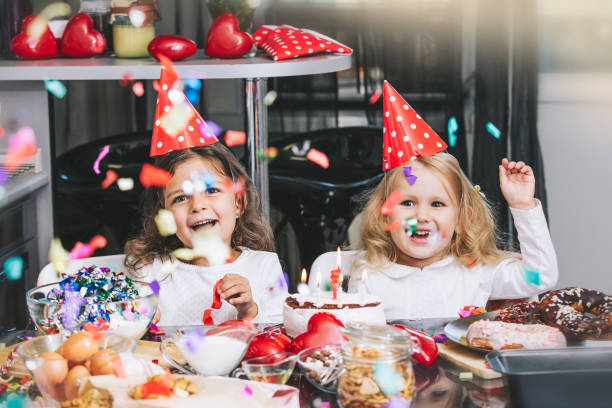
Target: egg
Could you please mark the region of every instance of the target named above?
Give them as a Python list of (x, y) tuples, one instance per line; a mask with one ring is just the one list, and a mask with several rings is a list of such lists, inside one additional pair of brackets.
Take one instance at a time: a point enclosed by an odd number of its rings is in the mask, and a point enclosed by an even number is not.
[(81, 380), (90, 376), (90, 373), (87, 368), (81, 365), (76, 365), (69, 371), (65, 381), (64, 386), (65, 397), (68, 399), (73, 399), (78, 397), (79, 393), (80, 382)]
[(108, 349), (102, 349), (95, 353), (88, 361), (90, 364), (90, 368), (92, 375), (106, 375), (113, 374), (113, 361), (119, 360), (119, 356), (114, 350)]
[(52, 386), (62, 383), (66, 377), (68, 372), (68, 362), (59, 353), (51, 352), (45, 352), (38, 355), (42, 362), (42, 363), (36, 370), (35, 375), (41, 379), (41, 382), (44, 382)]
[(83, 331), (72, 334), (65, 342), (62, 347), (63, 351), (62, 354), (66, 359), (73, 360), (70, 362), (82, 362), (94, 354), (98, 349), (98, 343), (95, 339), (93, 334)]

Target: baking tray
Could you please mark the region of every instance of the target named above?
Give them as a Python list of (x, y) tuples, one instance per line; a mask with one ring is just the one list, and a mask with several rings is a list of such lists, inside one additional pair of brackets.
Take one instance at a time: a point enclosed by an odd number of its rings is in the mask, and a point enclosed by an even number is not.
[(612, 348), (593, 348), (572, 347), (563, 349), (533, 350), (506, 350), (491, 352), (485, 356), (491, 368), (504, 374), (508, 382), (513, 408), (550, 407), (562, 408), (569, 407), (608, 408), (612, 406)]

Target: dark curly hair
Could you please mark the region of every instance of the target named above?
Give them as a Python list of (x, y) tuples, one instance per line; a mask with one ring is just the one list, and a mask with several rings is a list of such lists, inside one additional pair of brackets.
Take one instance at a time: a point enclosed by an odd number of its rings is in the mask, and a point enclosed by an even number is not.
[[(239, 197), (238, 202), (241, 214), (237, 220), (231, 239), (231, 245), (234, 250), (240, 246), (255, 250), (274, 251), (274, 243), (273, 236), (270, 226), (262, 219), (260, 200), (259, 196), (252, 182), (241, 165), (230, 150), (220, 143), (207, 145), (174, 151), (155, 158), (153, 165), (173, 174), (178, 165), (192, 158), (200, 157), (210, 162), (220, 174), (228, 177), (236, 183), (242, 178), (245, 183), (244, 193)], [(125, 246), (125, 266), (134, 272), (158, 258), (164, 261), (170, 258), (171, 252), (183, 246), (176, 235), (165, 237), (159, 234), (154, 218), (160, 209), (164, 208), (164, 200), (163, 187), (151, 186), (144, 192), (143, 215), (143, 228), (140, 235), (128, 241)]]

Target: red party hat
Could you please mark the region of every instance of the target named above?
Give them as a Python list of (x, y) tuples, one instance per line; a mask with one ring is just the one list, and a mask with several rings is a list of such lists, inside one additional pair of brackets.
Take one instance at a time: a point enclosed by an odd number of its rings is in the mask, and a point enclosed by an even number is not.
[(162, 65), (151, 147), (150, 156), (156, 156), (165, 154), (171, 151), (215, 143), (218, 141), (214, 134), (209, 130), (203, 119), (178, 87), (180, 82), (178, 75), (172, 66), (171, 61), (162, 61)]
[(425, 121), (414, 111), (388, 82), (384, 80), (383, 91), (383, 171), (387, 171), (415, 158), (430, 156), (446, 149), (447, 145)]

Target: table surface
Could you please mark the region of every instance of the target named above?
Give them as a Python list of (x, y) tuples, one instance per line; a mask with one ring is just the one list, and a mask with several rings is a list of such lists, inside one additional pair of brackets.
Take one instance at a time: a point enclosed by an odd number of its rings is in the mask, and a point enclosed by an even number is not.
[[(95, 57), (93, 58), (61, 58), (34, 60), (0, 59), (0, 80), (42, 80), (46, 79), (69, 80), (118, 80), (128, 74), (134, 79), (159, 79), (161, 63), (152, 58), (129, 59), (110, 57)], [(173, 62), (179, 76), (207, 79), (258, 78), (309, 75), (340, 71), (351, 68), (351, 55), (337, 54), (323, 54), (279, 61), (275, 62), (265, 55), (233, 59), (215, 59), (199, 56), (193, 56), (187, 59)], [(196, 55), (201, 55), (200, 49)]]
[[(459, 379), (460, 373), (464, 371), (458, 367), (439, 358), (436, 363), (429, 368), (419, 364), (415, 365), (415, 373), (418, 392), (410, 408), (445, 407), (481, 407), (485, 406), (499, 408), (510, 407), (510, 396), (503, 379), (489, 380), (483, 380), (476, 377), (465, 381)], [(322, 392), (318, 390), (309, 383), (296, 365), (294, 373), (287, 384), (297, 387), (300, 391), (300, 403), (302, 407), (317, 407), (320, 401), (329, 402), (331, 407), (337, 407), (336, 395)], [(401, 323), (424, 331), (440, 333), (449, 319), (425, 319), (421, 320), (414, 320), (394, 321), (394, 323)], [(15, 332), (13, 336), (2, 339), (7, 345), (18, 340)], [(163, 327), (166, 331), (166, 336), (173, 334), (178, 327)], [(145, 338), (156, 341), (161, 341), (162, 336), (152, 337), (148, 334)]]

